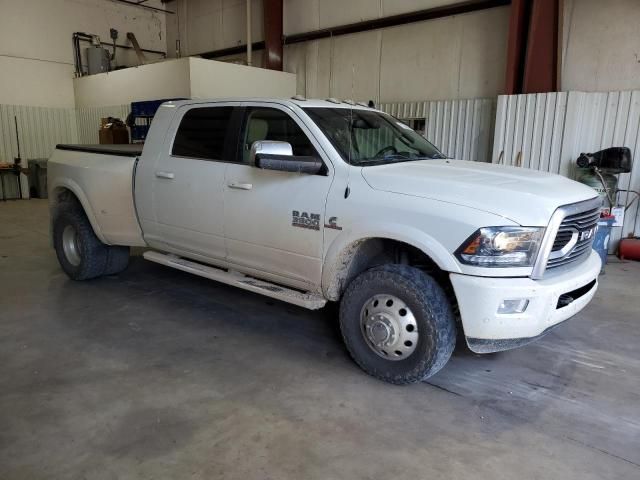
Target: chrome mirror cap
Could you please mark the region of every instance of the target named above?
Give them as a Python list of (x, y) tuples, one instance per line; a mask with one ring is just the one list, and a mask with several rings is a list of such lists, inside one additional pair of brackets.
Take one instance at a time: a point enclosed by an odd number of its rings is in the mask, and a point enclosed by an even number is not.
[(292, 156), (293, 154), (291, 143), (281, 141), (261, 140), (253, 142), (250, 153), (250, 164), (255, 167), (256, 163), (256, 155), (263, 154), (269, 155)]

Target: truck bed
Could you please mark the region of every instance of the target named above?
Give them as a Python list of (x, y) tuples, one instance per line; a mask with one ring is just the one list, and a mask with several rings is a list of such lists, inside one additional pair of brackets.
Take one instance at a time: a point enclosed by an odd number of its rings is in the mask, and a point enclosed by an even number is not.
[(91, 145), (71, 144), (58, 144), (55, 148), (62, 150), (84, 152), (110, 155), (134, 157), (140, 156), (142, 154), (143, 144), (95, 144)]
[(114, 245), (145, 246), (135, 211), (133, 174), (142, 151), (142, 145), (58, 145), (48, 162), (48, 186), (51, 204), (53, 209), (61, 191), (70, 190), (80, 202), (97, 236), (104, 243)]

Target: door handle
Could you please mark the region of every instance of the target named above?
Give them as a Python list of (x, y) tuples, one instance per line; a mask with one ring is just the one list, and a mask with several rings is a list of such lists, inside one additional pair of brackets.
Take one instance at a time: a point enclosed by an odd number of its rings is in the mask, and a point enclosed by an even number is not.
[(170, 179), (174, 179), (174, 174), (173, 172), (157, 171), (155, 173), (156, 177), (161, 178)]
[(253, 186), (252, 185), (251, 183), (231, 183), (227, 185), (230, 188), (244, 190), (251, 190)]

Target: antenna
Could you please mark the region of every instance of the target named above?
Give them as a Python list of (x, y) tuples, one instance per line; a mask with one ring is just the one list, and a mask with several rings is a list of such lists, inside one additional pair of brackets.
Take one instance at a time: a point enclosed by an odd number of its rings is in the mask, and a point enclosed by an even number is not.
[[(349, 109), (350, 110), (349, 123), (349, 142), (348, 163), (349, 167), (347, 179), (347, 184), (344, 195), (345, 199), (349, 197), (350, 193), (350, 176), (352, 164), (351, 159), (352, 152), (353, 146), (353, 104), (351, 101)], [(351, 92), (351, 98), (354, 99), (354, 88), (355, 68), (355, 64), (352, 64)]]

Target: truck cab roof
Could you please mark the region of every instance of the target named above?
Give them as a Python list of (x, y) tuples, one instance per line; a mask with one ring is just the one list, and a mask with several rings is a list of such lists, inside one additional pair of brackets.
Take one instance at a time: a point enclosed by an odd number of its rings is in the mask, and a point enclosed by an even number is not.
[(376, 111), (377, 110), (361, 103), (356, 103), (350, 100), (326, 99), (305, 99), (301, 97), (296, 97), (285, 99), (281, 98), (259, 97), (231, 97), (228, 98), (191, 99), (165, 102), (162, 106), (167, 107), (178, 107), (188, 105), (194, 105), (206, 103), (237, 102), (257, 102), (274, 103), (286, 106), (296, 106), (302, 108), (312, 107), (315, 108), (342, 108), (346, 109), (350, 108), (364, 110)]

